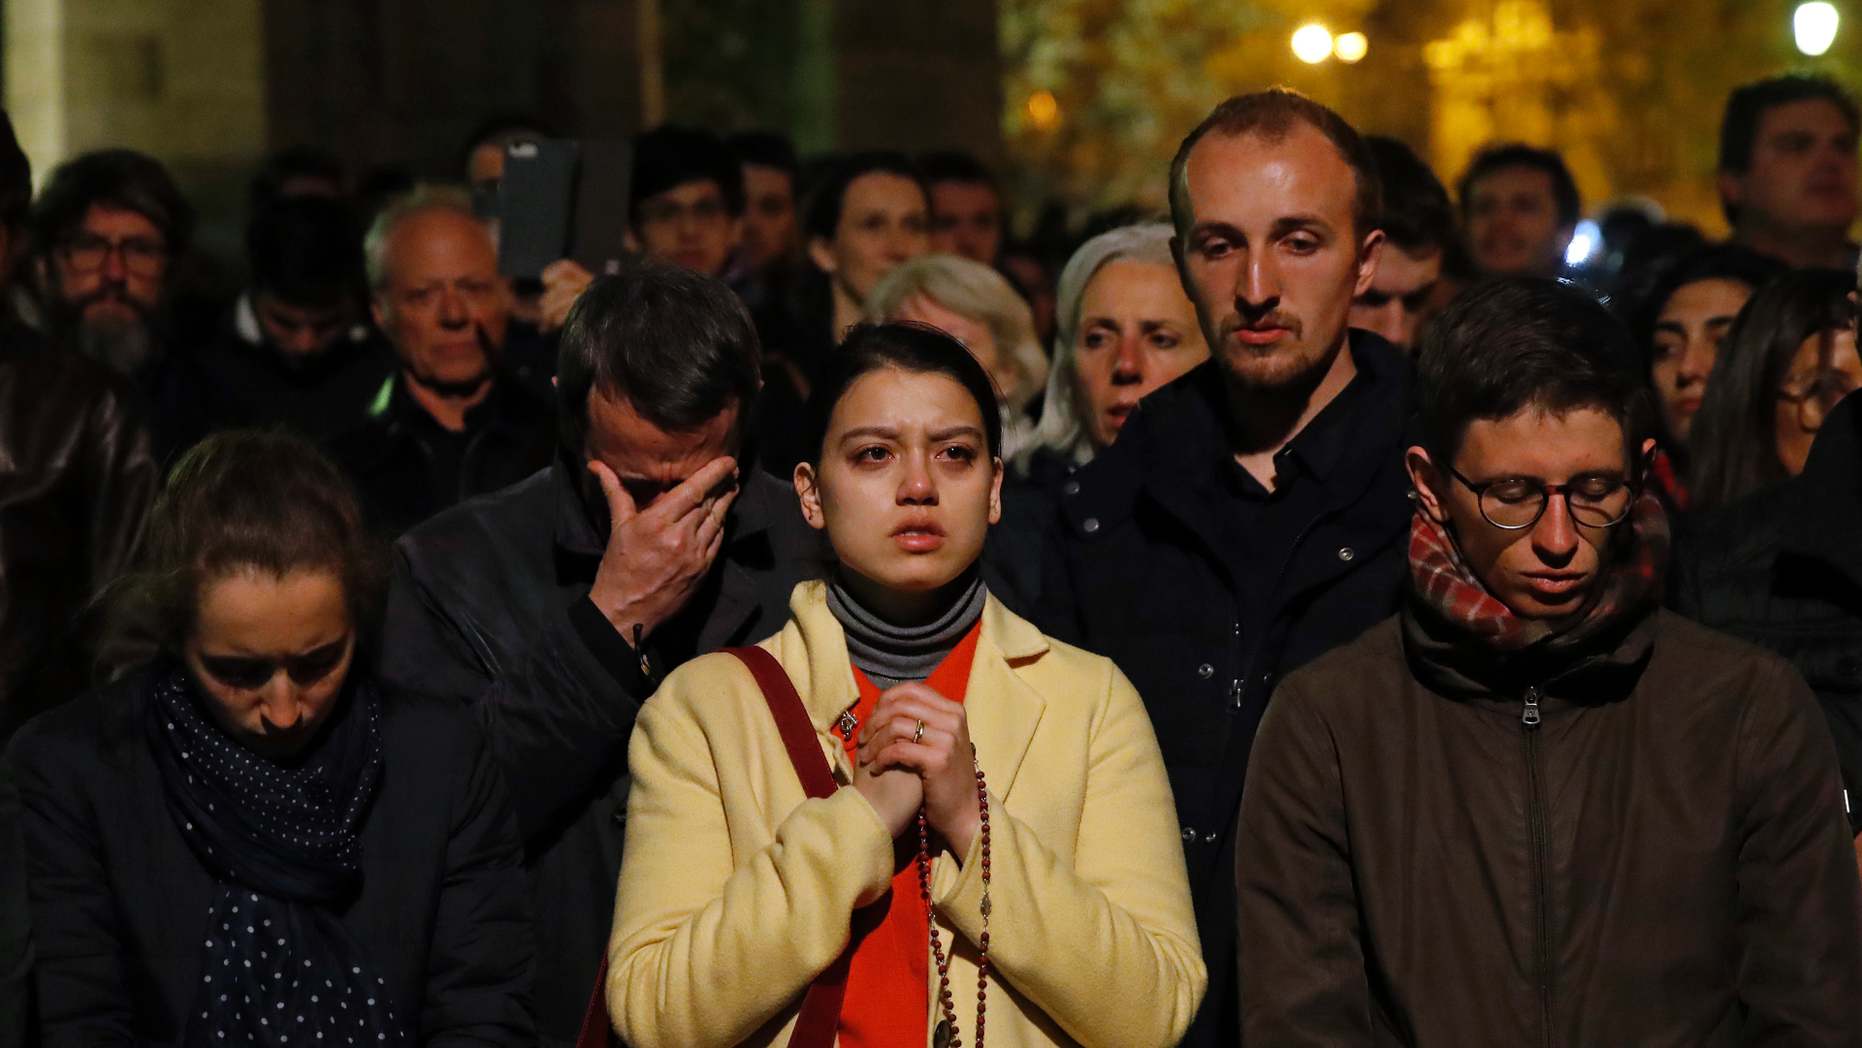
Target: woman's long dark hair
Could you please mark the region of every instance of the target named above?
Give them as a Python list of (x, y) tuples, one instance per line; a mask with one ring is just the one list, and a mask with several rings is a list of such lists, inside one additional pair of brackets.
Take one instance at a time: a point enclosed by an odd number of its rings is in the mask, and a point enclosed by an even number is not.
[(1778, 456), (1775, 431), (1780, 385), (1804, 340), (1821, 335), (1826, 342), (1853, 322), (1854, 310), (1847, 297), (1855, 288), (1855, 275), (1845, 270), (1818, 269), (1790, 272), (1767, 283), (1745, 305), (1720, 348), (1690, 433), (1693, 467), (1690, 489), (1690, 510), (1706, 509), (1729, 502), (1789, 476)]
[(175, 656), (194, 623), (200, 586), (231, 571), (250, 567), (279, 578), (301, 568), (337, 571), (361, 646), (367, 647), (380, 616), (385, 559), (364, 525), (355, 496), (339, 469), (310, 445), (299, 438), (272, 432), (236, 431), (211, 435), (184, 454), (169, 473), (166, 488), (152, 509), (136, 569), (104, 591), (105, 631), (99, 655), (99, 675), (115, 677), (163, 655)]
[[(1687, 285), (1710, 280), (1727, 280), (1745, 285), (1749, 291), (1755, 291), (1788, 270), (1784, 265), (1740, 245), (1718, 244), (1703, 247), (1678, 257), (1657, 270), (1647, 278), (1645, 288), (1627, 290), (1622, 315), (1638, 345), (1644, 353), (1652, 392), (1656, 324), (1671, 298)], [(1685, 445), (1666, 430), (1665, 417), (1658, 413), (1662, 446), (1683, 468), (1691, 461)]]

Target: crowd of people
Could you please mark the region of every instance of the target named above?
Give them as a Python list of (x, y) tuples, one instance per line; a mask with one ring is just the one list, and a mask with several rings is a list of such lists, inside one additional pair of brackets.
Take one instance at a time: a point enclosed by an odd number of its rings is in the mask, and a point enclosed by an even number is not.
[(623, 262), (600, 274), (570, 257), (518, 278), (500, 268), (506, 159), (557, 132), (531, 116), (488, 120), (463, 148), (456, 187), (378, 171), (351, 187), (341, 160), (313, 147), (278, 152), (252, 180), (238, 294), (216, 294), (186, 199), (156, 159), (114, 148), (63, 162), (38, 190), (8, 124), (0, 140), (0, 1046), (412, 1043), (657, 1048), (1026, 1045), (1862, 1044), (1862, 408), (1857, 336), (1858, 105), (1833, 80), (1789, 75), (1739, 88), (1726, 106), (1718, 176), (1729, 241), (1628, 208), (1606, 213), (1594, 258), (1570, 251), (1585, 206), (1556, 151), (1496, 142), (1449, 187), (1410, 149), (1285, 88), (1230, 98), (1187, 134), (1168, 171), (1168, 211), (1096, 215), (1065, 250), (1013, 239), (997, 176), (967, 152), (800, 157), (781, 135), (660, 126), (632, 139)]

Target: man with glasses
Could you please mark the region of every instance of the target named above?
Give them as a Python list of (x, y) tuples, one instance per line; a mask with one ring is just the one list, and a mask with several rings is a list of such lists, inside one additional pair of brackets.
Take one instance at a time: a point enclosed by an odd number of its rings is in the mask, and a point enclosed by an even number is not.
[[(30, 162), (17, 145), (9, 119), (0, 111), (0, 463), (0, 630), (0, 744), (28, 719), (83, 692), (91, 683), (100, 623), (89, 604), (93, 595), (127, 566), (139, 542), (145, 517), (160, 482), (160, 465), (152, 449), (151, 426), (142, 396), (128, 379), (77, 353), (55, 351), (15, 313), (14, 268), (26, 253), (32, 185)], [(0, 1041), (4, 1041), (9, 963), (0, 945)], [(53, 188), (69, 189), (55, 177)], [(94, 286), (83, 293), (100, 298)]]
[(705, 131), (668, 125), (635, 136), (630, 196), (630, 230), (641, 251), (651, 260), (680, 266), (702, 275), (734, 281), (728, 271), (737, 261), (744, 230), (745, 186), (743, 167), (719, 138)]
[(176, 324), (177, 284), (192, 233), (194, 212), (159, 161), (131, 150), (113, 149), (84, 154), (56, 168), (34, 206), (32, 220), (36, 275), (42, 292), (47, 332), (56, 346), (96, 359), (143, 387), (152, 403), (157, 449), (165, 459), (176, 456), (230, 411), (224, 391), (199, 360), (197, 350)]
[(1655, 426), (1638, 354), (1626, 331), (1583, 291), (1551, 280), (1515, 277), (1467, 292), (1432, 325), (1419, 358), (1419, 442), (1406, 453), (1417, 502), (1408, 545), (1408, 597), (1401, 614), (1286, 679), (1260, 725), (1237, 832), (1238, 935), (1243, 1044), (1732, 1044), (1853, 1045), (1862, 1024), (1862, 900), (1832, 737), (1804, 680), (1785, 660), (1659, 609), (1670, 534), (1660, 502), (1645, 490)]

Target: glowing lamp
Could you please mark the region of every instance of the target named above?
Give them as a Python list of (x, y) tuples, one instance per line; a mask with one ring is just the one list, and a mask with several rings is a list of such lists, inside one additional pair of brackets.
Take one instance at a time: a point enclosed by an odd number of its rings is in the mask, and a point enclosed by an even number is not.
[(1316, 64), (1325, 60), (1331, 55), (1333, 48), (1333, 36), (1322, 24), (1308, 24), (1297, 30), (1292, 36), (1291, 46), (1294, 53), (1303, 63)]
[(1351, 32), (1338, 35), (1333, 43), (1333, 52), (1338, 59), (1348, 64), (1354, 63), (1364, 58), (1368, 50), (1368, 39), (1363, 32)]
[(1602, 234), (1599, 225), (1593, 221), (1585, 220), (1578, 223), (1565, 255), (1566, 266), (1577, 267), (1585, 265), (1598, 253), (1602, 245)]
[(1795, 11), (1793, 21), (1795, 41), (1798, 50), (1807, 56), (1821, 56), (1831, 47), (1837, 33), (1840, 20), (1838, 11), (1831, 3), (1815, 0), (1799, 5)]

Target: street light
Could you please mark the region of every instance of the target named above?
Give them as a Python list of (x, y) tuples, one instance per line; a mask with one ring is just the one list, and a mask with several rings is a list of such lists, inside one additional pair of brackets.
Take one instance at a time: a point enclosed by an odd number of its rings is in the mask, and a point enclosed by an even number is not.
[(1368, 50), (1368, 40), (1363, 32), (1350, 32), (1338, 35), (1332, 44), (1334, 53), (1343, 63), (1352, 64), (1364, 58)]
[(1333, 37), (1329, 30), (1322, 25), (1314, 23), (1303, 26), (1294, 33), (1291, 40), (1292, 50), (1301, 61), (1311, 65), (1325, 61), (1331, 54), (1333, 49)]
[(1819, 56), (1827, 52), (1835, 38), (1840, 20), (1838, 11), (1832, 4), (1821, 0), (1799, 4), (1794, 12), (1793, 24), (1796, 46), (1804, 55)]

